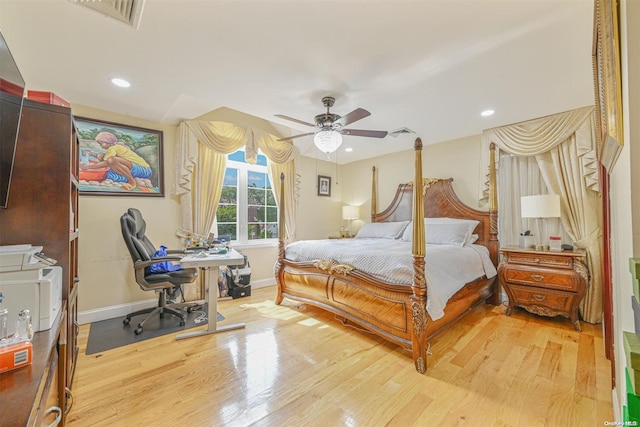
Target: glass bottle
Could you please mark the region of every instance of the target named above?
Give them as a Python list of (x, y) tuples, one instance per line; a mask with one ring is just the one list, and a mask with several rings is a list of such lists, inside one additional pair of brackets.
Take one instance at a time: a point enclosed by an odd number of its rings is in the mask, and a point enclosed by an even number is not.
[(0, 307), (0, 340), (3, 340), (7, 338), (8, 334), (8, 309)]
[[(3, 340), (7, 338), (8, 334), (8, 308), (3, 308), (0, 304), (0, 340)], [(4, 299), (3, 293), (0, 290), (0, 303), (2, 303)]]
[(31, 315), (29, 310), (23, 309), (18, 314), (18, 319), (16, 322), (16, 328), (15, 339), (19, 341), (30, 341), (33, 337), (33, 330), (31, 320)]

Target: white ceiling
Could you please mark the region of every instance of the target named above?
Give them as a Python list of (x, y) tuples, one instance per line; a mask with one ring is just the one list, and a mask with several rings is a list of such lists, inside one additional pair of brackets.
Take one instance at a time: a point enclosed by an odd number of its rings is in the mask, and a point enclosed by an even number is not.
[[(320, 99), (328, 94), (337, 98), (332, 112), (343, 115), (360, 106), (372, 115), (353, 124), (350, 128), (392, 131), (404, 127), (414, 130), (416, 135), (375, 139), (347, 136), (342, 148), (353, 147), (353, 153), (339, 153), (339, 164), (410, 148), (417, 135), (426, 145), (481, 133), (485, 129), (594, 104), (591, 62), (593, 4), (592, 0), (419, 1), (381, 0), (377, 1), (263, 0), (146, 0), (138, 30), (67, 0), (0, 0), (0, 27), (29, 89), (51, 91), (72, 102), (159, 122), (174, 124), (225, 106), (272, 122), (284, 137), (308, 132), (310, 128), (274, 117), (278, 113), (313, 123), (314, 116), (325, 111)], [(311, 136), (293, 140), (305, 155), (316, 156)], [(108, 80), (116, 75), (133, 83), (129, 89), (115, 88)], [(478, 114), (489, 107), (497, 113), (486, 119)]]

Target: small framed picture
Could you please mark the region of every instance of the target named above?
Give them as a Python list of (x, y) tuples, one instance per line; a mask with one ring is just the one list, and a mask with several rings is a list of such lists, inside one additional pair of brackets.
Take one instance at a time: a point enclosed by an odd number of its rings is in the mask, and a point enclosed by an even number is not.
[(318, 175), (317, 190), (317, 195), (320, 196), (325, 196), (330, 197), (331, 195), (331, 177), (327, 176)]

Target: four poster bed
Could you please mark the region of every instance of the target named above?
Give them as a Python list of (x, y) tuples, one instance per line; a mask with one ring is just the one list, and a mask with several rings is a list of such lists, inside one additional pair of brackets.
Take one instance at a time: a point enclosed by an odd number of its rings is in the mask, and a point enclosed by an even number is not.
[[(415, 143), (415, 183), (422, 183), (420, 191), (414, 191), (413, 183), (399, 185), (395, 196), (389, 207), (377, 213), (377, 180), (375, 166), (373, 170), (371, 211), (372, 223), (363, 227), (354, 239), (308, 241), (309, 254), (304, 255), (305, 242), (294, 242), (285, 247), (284, 225), (280, 227), (278, 260), (275, 266), (275, 273), (278, 286), (277, 305), (285, 298), (320, 307), (342, 318), (344, 323), (352, 322), (392, 342), (412, 351), (416, 370), (423, 374), (426, 370), (427, 340), (461, 317), (476, 305), (484, 301), (497, 304), (499, 299), (498, 282), (495, 270), (498, 260), (497, 219), (497, 199), (495, 191), (495, 166), (492, 161), (490, 173), (490, 211), (480, 211), (467, 206), (460, 201), (452, 189), (452, 179), (422, 179), (422, 141), (418, 138)], [(453, 245), (426, 245), (432, 230), (435, 237), (438, 233), (431, 223), (433, 218), (453, 218), (474, 221), (476, 241)], [(436, 271), (447, 258), (453, 259), (453, 268), (444, 273), (447, 277), (452, 270), (462, 273), (463, 281), (446, 296), (435, 295), (437, 286), (432, 285)], [(463, 250), (486, 254), (486, 259), (479, 271), (471, 271), (472, 262), (461, 261), (453, 250)], [(395, 238), (380, 239), (360, 238), (365, 227), (374, 233), (364, 237), (381, 237), (385, 232), (395, 234)], [(281, 190), (280, 199), (280, 224), (284, 224), (284, 198)], [(370, 253), (358, 246), (368, 243), (378, 248), (378, 253)], [(394, 253), (403, 258), (402, 262), (391, 260)], [(430, 255), (425, 266), (425, 253), (428, 249)], [(331, 247), (334, 252), (316, 252)], [(431, 299), (441, 304), (431, 304)], [(314, 258), (319, 253), (326, 255)]]

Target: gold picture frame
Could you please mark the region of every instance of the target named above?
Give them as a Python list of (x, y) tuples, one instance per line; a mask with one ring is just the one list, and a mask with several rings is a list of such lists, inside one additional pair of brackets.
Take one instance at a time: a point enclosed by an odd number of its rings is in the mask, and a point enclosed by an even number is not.
[(596, 110), (597, 140), (597, 150), (598, 158), (605, 168), (610, 172), (614, 165), (623, 146), (622, 96), (621, 81), (620, 50), (618, 0), (594, 0), (593, 67)]

